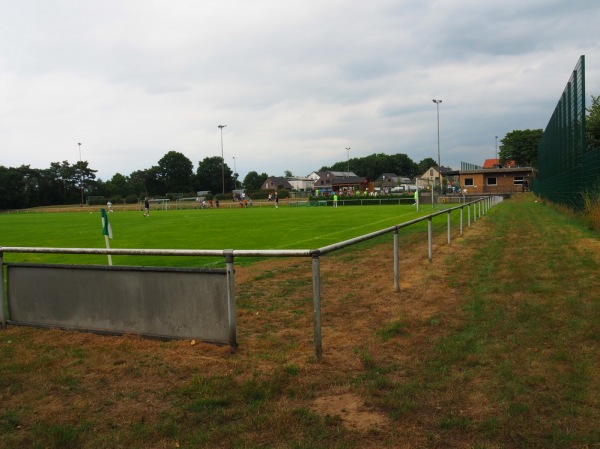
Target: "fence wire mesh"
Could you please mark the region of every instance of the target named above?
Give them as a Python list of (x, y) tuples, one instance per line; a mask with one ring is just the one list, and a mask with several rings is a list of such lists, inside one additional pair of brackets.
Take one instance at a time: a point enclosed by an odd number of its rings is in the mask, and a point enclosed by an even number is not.
[(586, 142), (585, 71), (585, 56), (582, 55), (577, 63), (548, 124), (538, 147), (538, 175), (533, 185), (534, 192), (540, 197), (579, 210), (583, 209), (585, 195), (597, 189), (599, 185), (600, 163), (600, 148), (588, 149)]

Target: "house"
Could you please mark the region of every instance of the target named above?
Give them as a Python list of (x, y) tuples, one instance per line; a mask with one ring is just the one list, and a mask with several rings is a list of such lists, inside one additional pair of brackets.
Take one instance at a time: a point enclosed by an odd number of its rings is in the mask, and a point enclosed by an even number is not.
[(458, 171), (459, 181), (459, 185), (462, 193), (468, 195), (516, 193), (530, 190), (535, 174), (535, 170), (531, 167), (517, 167), (513, 160), (503, 166), (498, 159), (487, 159), (482, 167), (478, 168), (468, 164), (469, 169)]
[(288, 177), (287, 179), (291, 186), (292, 186), (293, 190), (302, 192), (311, 191), (314, 185), (315, 179), (308, 177)]
[(383, 173), (374, 181), (374, 185), (376, 189), (389, 190), (400, 185), (401, 184), (399, 176), (393, 173)]
[(292, 186), (285, 177), (279, 177), (269, 176), (261, 186), (261, 190), (280, 190), (278, 189), (292, 190), (293, 188)]
[(315, 181), (314, 186), (315, 191), (319, 189), (319, 194), (330, 194), (334, 192), (349, 194), (356, 191), (363, 191), (368, 188), (369, 183), (367, 178), (358, 176), (352, 172), (325, 171), (320, 173), (320, 177)]
[(326, 171), (314, 171), (307, 175), (307, 178), (309, 178), (313, 180), (313, 181), (317, 181), (325, 172)]
[(445, 179), (447, 183), (452, 183), (455, 172), (449, 168), (445, 167), (432, 166), (422, 175), (418, 178), (416, 183), (418, 187), (423, 188), (427, 188), (428, 186), (437, 185), (439, 186), (440, 182), (440, 173), (443, 181)]

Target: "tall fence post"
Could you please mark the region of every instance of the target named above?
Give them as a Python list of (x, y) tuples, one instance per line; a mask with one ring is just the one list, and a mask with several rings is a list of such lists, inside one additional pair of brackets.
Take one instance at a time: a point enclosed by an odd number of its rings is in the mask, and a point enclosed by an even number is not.
[(399, 281), (399, 231), (397, 227), (394, 231), (393, 240), (394, 249), (393, 247), (394, 268), (394, 289), (396, 292), (400, 292)]
[(316, 358), (320, 361), (322, 358), (322, 346), (321, 323), (321, 298), (320, 275), (320, 265), (319, 254), (318, 253), (313, 253), (312, 260), (313, 286), (313, 309), (314, 331), (314, 341)]
[(4, 252), (0, 251), (0, 329), (5, 329), (6, 327), (5, 305), (4, 290), (5, 287), (4, 276), (3, 253)]
[(460, 224), (460, 235), (462, 238), (463, 234), (463, 207), (461, 207), (460, 210), (460, 220), (459, 218)]
[(432, 259), (432, 217), (428, 217), (428, 254), (429, 260), (431, 263)]
[(235, 288), (235, 279), (234, 258), (232, 249), (228, 249), (223, 251), (226, 263), (227, 283), (228, 322), (229, 324), (229, 343), (231, 347), (237, 347), (237, 328)]

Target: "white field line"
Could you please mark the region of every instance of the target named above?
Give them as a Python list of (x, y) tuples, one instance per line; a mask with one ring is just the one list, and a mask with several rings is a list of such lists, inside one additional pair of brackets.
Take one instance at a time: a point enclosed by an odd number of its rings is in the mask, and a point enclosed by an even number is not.
[(402, 220), (397, 220), (401, 217), (416, 215), (415, 211), (407, 213), (398, 215), (397, 216), (388, 218), (362, 225), (351, 227), (352, 228), (345, 227), (343, 231), (336, 231), (325, 234), (321, 234), (317, 236), (312, 237), (308, 239), (300, 240), (296, 241), (291, 244), (282, 245), (273, 247), (272, 249), (283, 249), (287, 248), (302, 249), (299, 245), (309, 242), (317, 242), (321, 240), (330, 240), (331, 237), (341, 233), (350, 230), (354, 231), (363, 228), (370, 227), (375, 224), (382, 223), (391, 222), (389, 226), (402, 222)]

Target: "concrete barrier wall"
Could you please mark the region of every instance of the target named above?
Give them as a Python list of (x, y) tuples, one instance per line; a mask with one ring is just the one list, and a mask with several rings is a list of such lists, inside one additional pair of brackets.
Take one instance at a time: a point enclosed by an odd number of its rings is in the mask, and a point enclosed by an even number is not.
[(46, 326), (80, 330), (115, 333), (129, 333), (155, 337), (195, 339), (210, 342), (228, 344), (231, 333), (229, 318), (226, 269), (192, 269), (66, 265), (7, 264), (9, 323)]

